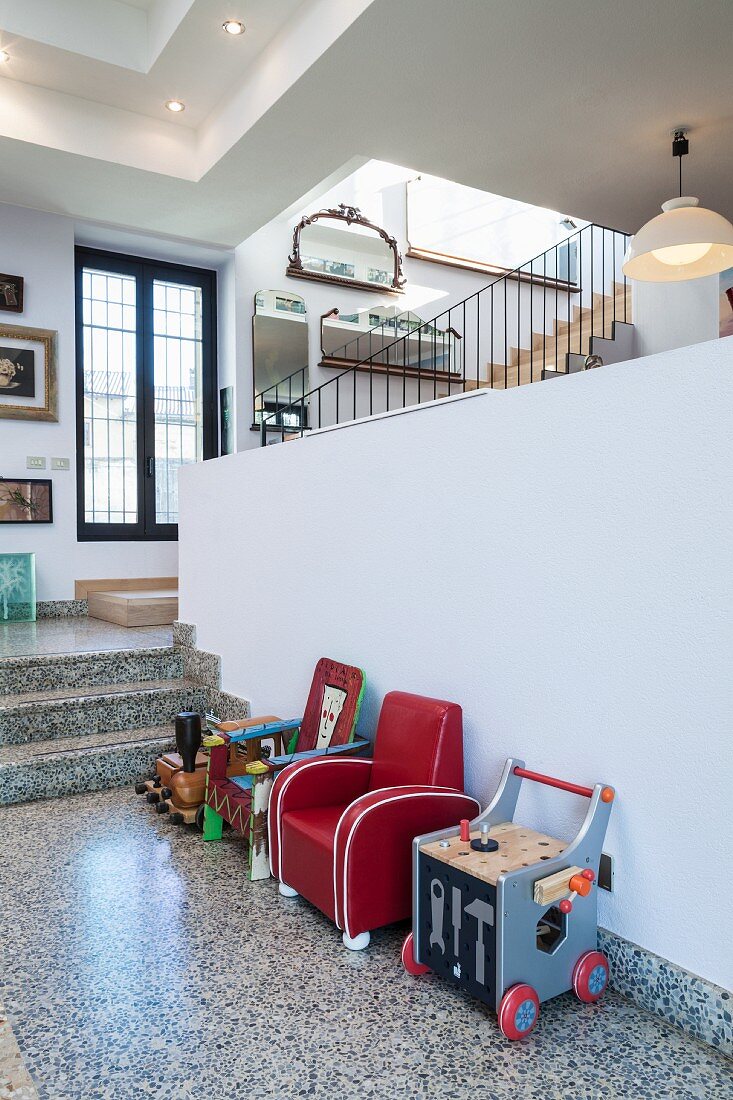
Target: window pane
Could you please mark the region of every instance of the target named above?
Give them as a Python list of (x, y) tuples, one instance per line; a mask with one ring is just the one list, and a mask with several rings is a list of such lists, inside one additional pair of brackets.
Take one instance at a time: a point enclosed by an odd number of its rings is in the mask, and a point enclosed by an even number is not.
[[(106, 273), (84, 268), (82, 280), (84, 407), (85, 519), (90, 523), (136, 523), (138, 518), (137, 484), (136, 367), (135, 316), (136, 282), (133, 277)], [(123, 312), (120, 301), (127, 303)]]
[(202, 296), (200, 288), (183, 286), (156, 280), (154, 284), (154, 374), (156, 523), (178, 523), (177, 470), (181, 464), (201, 460), (203, 456), (202, 415)]

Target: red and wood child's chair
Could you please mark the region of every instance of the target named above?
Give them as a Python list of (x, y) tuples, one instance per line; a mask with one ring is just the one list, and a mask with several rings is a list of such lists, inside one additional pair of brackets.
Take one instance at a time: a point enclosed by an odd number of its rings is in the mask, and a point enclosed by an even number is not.
[[(369, 741), (354, 739), (364, 691), (365, 679), (362, 669), (322, 658), (316, 666), (303, 718), (284, 721), (268, 719), (252, 726), (252, 720), (237, 728), (238, 723), (225, 723), (207, 743), (211, 748), (207, 774), (204, 819), (204, 840), (221, 840), (224, 820), (243, 832), (249, 839), (249, 879), (267, 878), (270, 874), (267, 853), (267, 809), (274, 776), (294, 761), (355, 754), (368, 747)], [(237, 776), (227, 775), (227, 762), (231, 745), (241, 743), (247, 752), (246, 774)], [(263, 760), (263, 748), (269, 749), (270, 755)]]
[(393, 691), (384, 698), (379, 719), (372, 759), (309, 759), (295, 764), (276, 778), (270, 799), (269, 828), (270, 865), (273, 875), (280, 880), (280, 893), (287, 898), (302, 894), (342, 929), (344, 945), (355, 951), (367, 947), (372, 929), (409, 917), (412, 910), (411, 845), (414, 837), (475, 817), (480, 810), (477, 801), (463, 793), (462, 710), (457, 704)]

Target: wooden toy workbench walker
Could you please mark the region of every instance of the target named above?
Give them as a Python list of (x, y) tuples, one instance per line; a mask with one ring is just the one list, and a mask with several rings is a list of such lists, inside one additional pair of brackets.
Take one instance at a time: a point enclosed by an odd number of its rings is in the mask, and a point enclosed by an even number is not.
[[(403, 944), (402, 960), (407, 972), (416, 975), (432, 970), (457, 984), (496, 1010), (501, 1031), (512, 1040), (530, 1034), (539, 1019), (539, 1004), (572, 988), (581, 1001), (594, 1002), (602, 996), (608, 981), (608, 963), (597, 949), (597, 891), (594, 887), (614, 795), (613, 787), (601, 784), (589, 788), (525, 770), (524, 761), (508, 759), (496, 795), (485, 811), (472, 822), (415, 838), (413, 845), (413, 929)], [(591, 803), (576, 838), (568, 843), (512, 822), (523, 778), (588, 798)]]

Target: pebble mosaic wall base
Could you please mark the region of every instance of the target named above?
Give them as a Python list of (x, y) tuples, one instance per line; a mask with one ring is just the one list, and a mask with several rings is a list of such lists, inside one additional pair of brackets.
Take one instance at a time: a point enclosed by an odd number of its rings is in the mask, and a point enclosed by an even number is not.
[(88, 612), (87, 600), (64, 600), (38, 601), (36, 605), (36, 619), (41, 619), (86, 616)]
[(659, 1016), (706, 1043), (733, 1057), (733, 994), (728, 991), (605, 929), (599, 928), (598, 947), (607, 956), (611, 970), (612, 987), (645, 1009)]
[(38, 1094), (24, 1062), (9, 1020), (0, 1004), (0, 1100), (38, 1100)]

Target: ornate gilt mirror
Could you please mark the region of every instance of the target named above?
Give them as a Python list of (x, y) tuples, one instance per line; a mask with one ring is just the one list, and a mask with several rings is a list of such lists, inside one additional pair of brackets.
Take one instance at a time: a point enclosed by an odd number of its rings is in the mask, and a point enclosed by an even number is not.
[(402, 259), (395, 239), (385, 230), (371, 222), (355, 207), (341, 204), (336, 208), (325, 209), (303, 217), (294, 229), (292, 251), (288, 259), (286, 275), (384, 293), (401, 294), (406, 280), (402, 271)]

